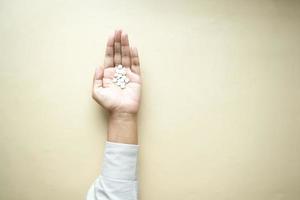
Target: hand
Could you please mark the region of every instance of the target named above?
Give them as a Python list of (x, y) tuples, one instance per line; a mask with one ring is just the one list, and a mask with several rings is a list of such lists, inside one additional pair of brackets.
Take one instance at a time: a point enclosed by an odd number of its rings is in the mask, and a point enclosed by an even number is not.
[[(116, 30), (113, 36), (109, 37), (106, 48), (104, 63), (104, 67), (97, 68), (94, 76), (92, 98), (107, 110), (114, 115), (123, 114), (136, 114), (139, 110), (141, 91), (141, 86), (140, 67), (138, 54), (137, 49), (129, 46), (128, 35), (124, 33), (120, 30)], [(126, 87), (127, 88), (122, 89), (113, 83), (112, 81), (115, 71), (114, 67), (120, 64), (127, 69), (126, 70), (127, 74), (126, 75), (130, 80)]]

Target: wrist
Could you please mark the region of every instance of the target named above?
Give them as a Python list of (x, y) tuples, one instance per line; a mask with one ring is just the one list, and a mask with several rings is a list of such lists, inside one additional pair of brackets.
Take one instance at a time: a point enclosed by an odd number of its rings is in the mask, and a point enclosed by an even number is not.
[(109, 115), (109, 121), (113, 121), (120, 122), (120, 123), (125, 122), (136, 121), (137, 119), (137, 113), (133, 113), (121, 112), (110, 112)]
[(108, 127), (108, 141), (112, 142), (121, 143), (132, 144), (136, 144), (138, 143), (137, 130), (137, 115), (136, 113), (116, 112), (111, 112), (110, 114), (109, 112)]

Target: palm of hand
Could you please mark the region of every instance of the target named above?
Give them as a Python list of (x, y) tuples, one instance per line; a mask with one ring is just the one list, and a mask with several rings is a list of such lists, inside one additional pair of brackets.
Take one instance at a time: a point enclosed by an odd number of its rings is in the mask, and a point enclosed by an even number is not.
[[(139, 61), (137, 52), (136, 48), (130, 48), (127, 35), (122, 33), (121, 31), (116, 31), (114, 36), (110, 37), (107, 43), (105, 59), (104, 64), (104, 68), (101, 67), (96, 70), (94, 79), (93, 90), (93, 98), (101, 105), (106, 109), (113, 112), (132, 113), (137, 113), (139, 108), (141, 92), (141, 80), (139, 66)], [(123, 90), (112, 82), (115, 71), (114, 65), (122, 64), (125, 68), (127, 73), (126, 75), (130, 81)]]

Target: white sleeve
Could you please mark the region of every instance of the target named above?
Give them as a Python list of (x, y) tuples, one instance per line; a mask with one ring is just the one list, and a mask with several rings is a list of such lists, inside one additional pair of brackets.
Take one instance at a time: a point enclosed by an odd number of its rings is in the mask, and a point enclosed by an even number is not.
[(103, 165), (101, 174), (92, 185), (89, 190), (87, 196), (87, 200), (137, 200), (138, 185), (137, 178), (137, 165), (138, 151), (139, 145), (117, 143), (107, 142), (106, 141)]

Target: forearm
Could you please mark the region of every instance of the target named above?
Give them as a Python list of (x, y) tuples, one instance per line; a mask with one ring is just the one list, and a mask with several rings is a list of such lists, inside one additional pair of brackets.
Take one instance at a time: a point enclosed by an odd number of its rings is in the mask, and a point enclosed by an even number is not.
[(127, 113), (120, 113), (114, 112), (116, 113), (111, 113), (109, 114), (108, 125), (108, 133), (107, 140), (110, 142), (120, 143), (131, 144), (138, 144), (137, 122), (137, 114)]

